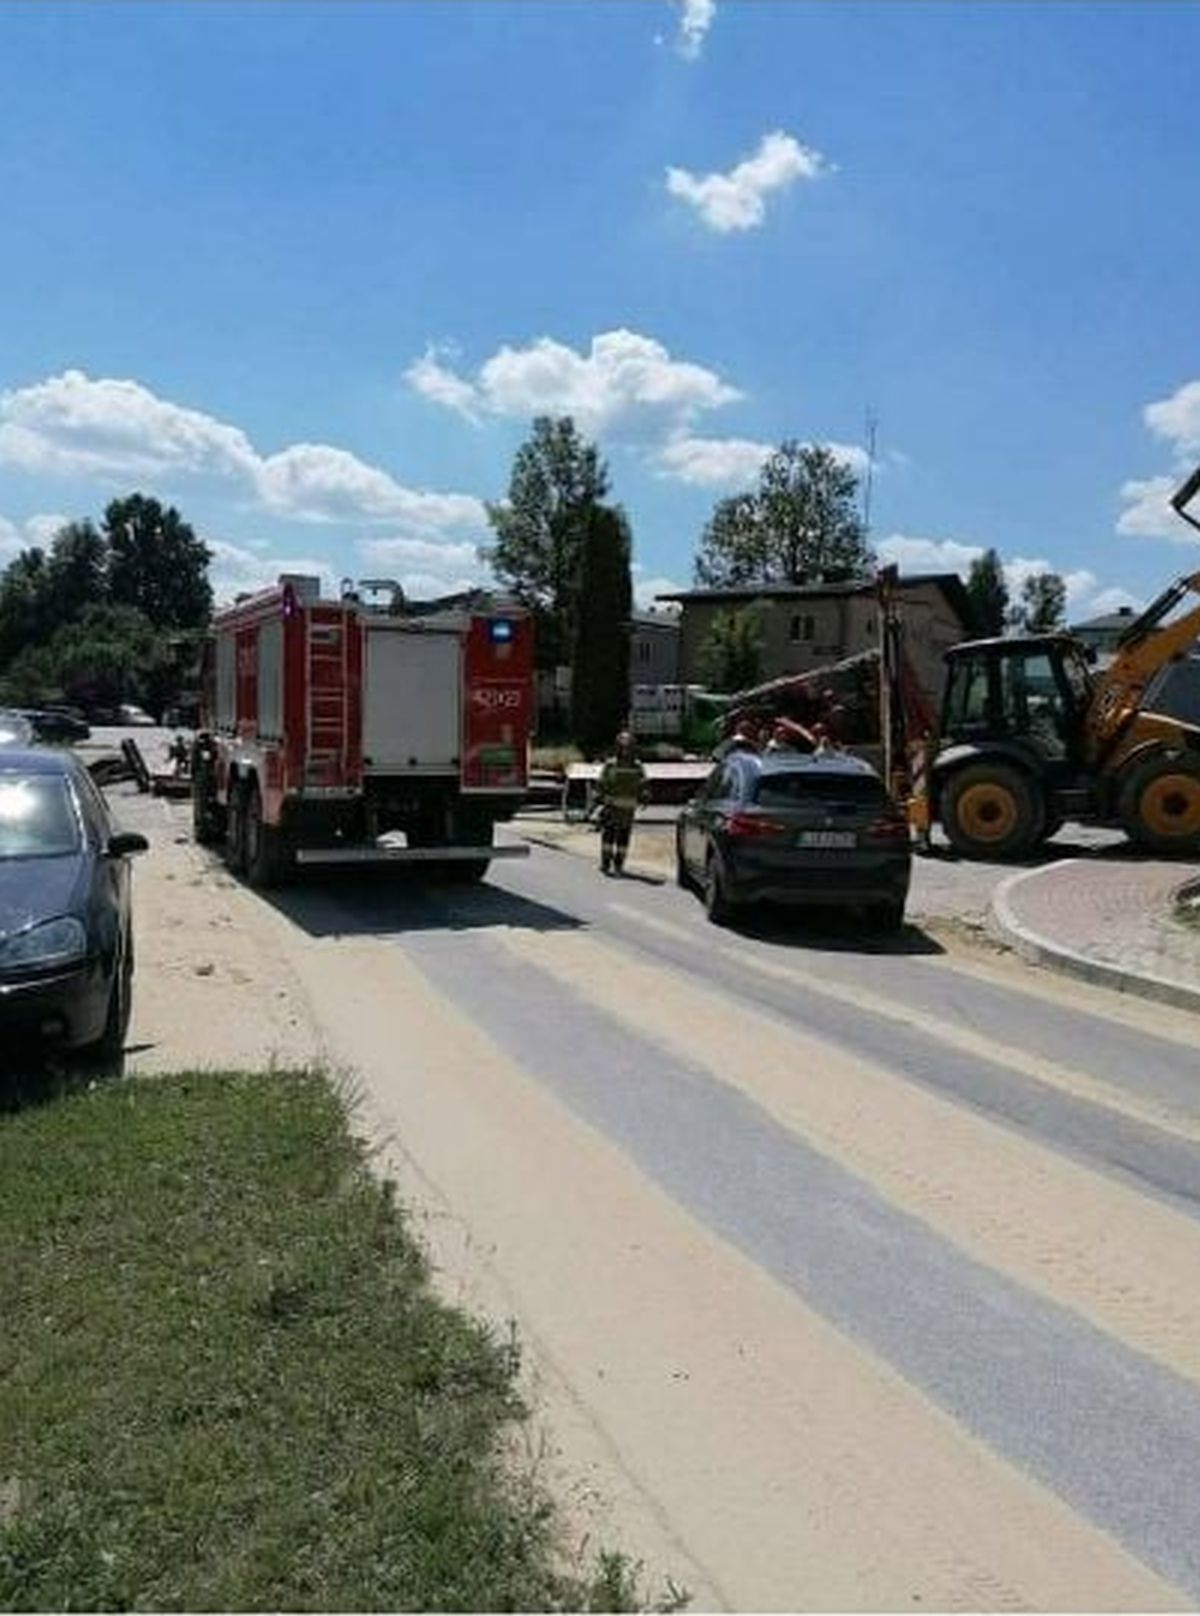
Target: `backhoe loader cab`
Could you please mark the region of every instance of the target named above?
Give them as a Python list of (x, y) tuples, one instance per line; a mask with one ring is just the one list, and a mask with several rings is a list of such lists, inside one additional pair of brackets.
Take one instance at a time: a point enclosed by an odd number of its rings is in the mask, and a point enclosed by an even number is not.
[(982, 640), (964, 643), (947, 652), (947, 674), (941, 731), (944, 743), (1007, 742), (1050, 764), (1070, 759), (1082, 719), (1092, 700), (1092, 674), (1082, 647), (1070, 637), (1054, 635)]
[(947, 653), (947, 673), (935, 783), (941, 817), (952, 844), (967, 856), (1001, 858), (1019, 856), (1056, 829), (1067, 812), (1090, 809), (1085, 781), (1081, 779), (1084, 728), (1093, 693), (1093, 676), (1082, 645), (1067, 636), (1052, 635), (980, 640), (961, 644)]

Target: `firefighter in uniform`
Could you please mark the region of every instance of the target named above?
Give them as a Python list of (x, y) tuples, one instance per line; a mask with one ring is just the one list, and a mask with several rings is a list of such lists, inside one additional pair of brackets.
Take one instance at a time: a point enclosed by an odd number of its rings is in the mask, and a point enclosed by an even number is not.
[(645, 770), (636, 756), (632, 734), (623, 731), (616, 739), (615, 755), (604, 762), (598, 782), (599, 820), (601, 835), (601, 869), (604, 874), (622, 871), (628, 846), (635, 812), (645, 793)]

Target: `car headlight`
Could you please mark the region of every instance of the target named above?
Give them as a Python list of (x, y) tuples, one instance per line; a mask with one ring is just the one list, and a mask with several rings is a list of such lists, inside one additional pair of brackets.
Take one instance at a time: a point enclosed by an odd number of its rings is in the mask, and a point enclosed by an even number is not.
[(62, 917), (35, 926), (9, 937), (0, 947), (0, 966), (12, 967), (66, 963), (83, 957), (87, 951), (87, 935), (84, 927), (76, 918)]

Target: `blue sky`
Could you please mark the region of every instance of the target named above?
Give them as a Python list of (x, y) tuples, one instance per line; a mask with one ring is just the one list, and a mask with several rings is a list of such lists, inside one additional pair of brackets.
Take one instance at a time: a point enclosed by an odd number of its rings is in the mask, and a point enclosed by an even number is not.
[(750, 483), (764, 449), (786, 436), (831, 442), (861, 468), (867, 410), (879, 418), (872, 526), (879, 549), (912, 570), (964, 566), (979, 546), (996, 545), (1014, 574), (1047, 564), (1068, 575), (1075, 614), (1142, 597), (1200, 558), (1163, 496), (1200, 457), (1200, 303), (1193, 240), (1200, 211), (1194, 96), (1200, 9), (1179, 4), (734, 0), (487, 0), (63, 5), (9, 2), (0, 19), (0, 558), (133, 487), (175, 501), (214, 547), (223, 594), (305, 563), (339, 575), (395, 575), (420, 592), (475, 578), (485, 499), (503, 496), (513, 453), (537, 412), (571, 412), (601, 445), (633, 524), (641, 593), (689, 580), (696, 541), (716, 498)]

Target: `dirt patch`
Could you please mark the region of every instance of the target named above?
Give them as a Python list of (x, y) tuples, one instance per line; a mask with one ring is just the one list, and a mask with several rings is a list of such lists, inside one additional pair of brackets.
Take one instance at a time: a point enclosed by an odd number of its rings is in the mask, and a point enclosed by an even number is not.
[(136, 967), (134, 1009), (126, 1067), (133, 1073), (146, 1073), (192, 1069), (251, 1069), (274, 1066), (299, 1066), (323, 1060), (325, 1046), (305, 995), (264, 912), (247, 897), (213, 854), (193, 844), (188, 830), (189, 808), (131, 792), (110, 793), (115, 815), (124, 828), (142, 831), (152, 843), (150, 852), (135, 863), (134, 904)]

